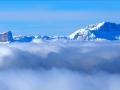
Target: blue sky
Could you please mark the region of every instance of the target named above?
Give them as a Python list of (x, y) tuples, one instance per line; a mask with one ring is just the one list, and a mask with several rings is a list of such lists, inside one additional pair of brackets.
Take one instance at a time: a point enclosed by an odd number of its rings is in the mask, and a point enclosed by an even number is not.
[(46, 35), (67, 35), (71, 33), (80, 28), (93, 23), (96, 23), (104, 21), (108, 21), (113, 22), (120, 23), (120, 1), (118, 0), (114, 1), (116, 0), (58, 0), (60, 1), (54, 0), (30, 0), (1, 0), (0, 3), (0, 32), (12, 30), (14, 34), (19, 35), (17, 34), (28, 35), (35, 35), (39, 34)]

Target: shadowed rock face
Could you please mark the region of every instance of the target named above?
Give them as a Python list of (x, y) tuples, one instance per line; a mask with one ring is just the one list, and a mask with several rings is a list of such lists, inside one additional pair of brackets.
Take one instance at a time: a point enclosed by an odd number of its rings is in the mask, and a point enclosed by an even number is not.
[(9, 42), (13, 41), (13, 39), (12, 32), (10, 31), (3, 33), (0, 34), (0, 42)]
[(98, 38), (104, 38), (108, 40), (115, 40), (119, 39), (120, 33), (120, 24), (118, 24), (106, 22), (106, 24), (105, 22), (103, 26), (102, 26), (97, 30), (92, 31), (90, 32), (95, 34), (94, 35)]

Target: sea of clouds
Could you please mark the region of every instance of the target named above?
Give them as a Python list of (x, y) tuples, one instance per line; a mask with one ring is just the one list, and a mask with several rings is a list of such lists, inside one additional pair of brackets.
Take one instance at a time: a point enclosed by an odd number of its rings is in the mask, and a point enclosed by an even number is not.
[(110, 42), (112, 41), (95, 42), (69, 41), (45, 41), (47, 42), (31, 43), (18, 43), (4, 44), (0, 44), (0, 90), (119, 90), (120, 88), (120, 42), (118, 41)]

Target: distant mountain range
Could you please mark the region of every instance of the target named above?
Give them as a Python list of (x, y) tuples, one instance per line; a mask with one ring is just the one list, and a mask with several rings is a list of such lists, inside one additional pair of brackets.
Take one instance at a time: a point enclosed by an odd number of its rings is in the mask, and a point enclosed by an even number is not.
[(35, 36), (13, 36), (11, 31), (10, 31), (3, 33), (0, 34), (0, 42), (31, 42), (37, 40), (44, 40), (42, 41), (49, 40), (80, 40), (91, 41), (98, 40), (96, 41), (101, 40), (120, 40), (120, 24), (113, 23), (109, 22), (101, 22), (103, 23), (93, 24), (88, 26), (84, 28), (82, 28), (74, 32), (68, 36), (41, 36), (43, 35)]

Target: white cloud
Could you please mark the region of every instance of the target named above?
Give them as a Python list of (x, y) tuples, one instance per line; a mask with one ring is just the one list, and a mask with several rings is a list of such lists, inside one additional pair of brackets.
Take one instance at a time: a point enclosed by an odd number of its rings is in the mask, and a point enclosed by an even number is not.
[(19, 43), (15, 43), (8, 45), (0, 46), (0, 54), (1, 52), (0, 60), (4, 61), (4, 63), (1, 63), (0, 68), (1, 72), (0, 73), (0, 86), (2, 90), (62, 90), (97, 90), (118, 90), (120, 87), (119, 82), (120, 84), (120, 58), (119, 54), (120, 48), (120, 43), (118, 42), (79, 42), (73, 41), (69, 42), (61, 42), (53, 41), (55, 42), (51, 42), (29, 43), (25, 43), (21, 44)]

